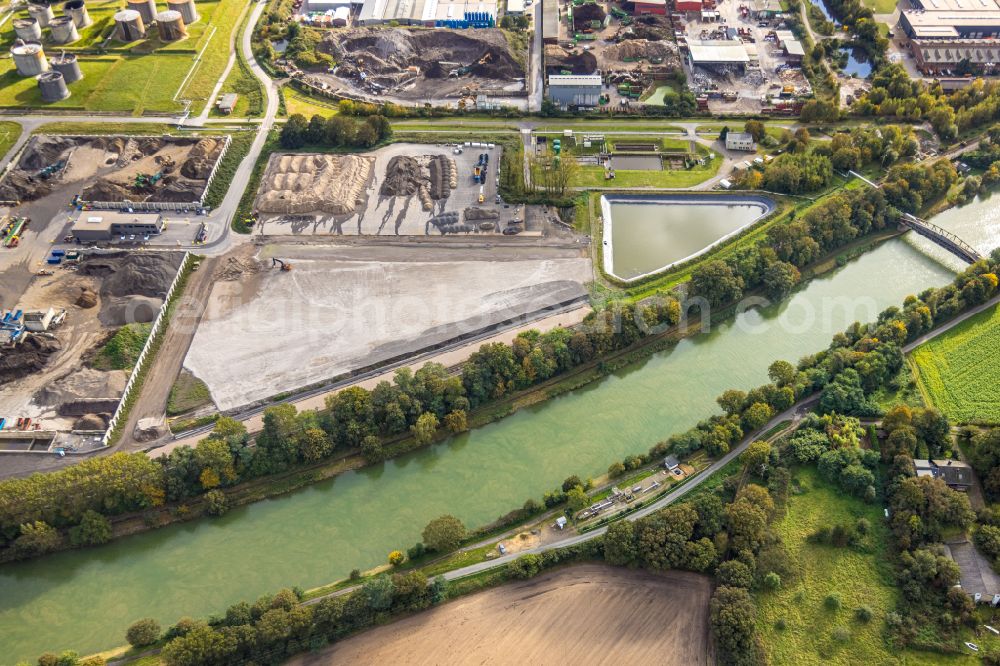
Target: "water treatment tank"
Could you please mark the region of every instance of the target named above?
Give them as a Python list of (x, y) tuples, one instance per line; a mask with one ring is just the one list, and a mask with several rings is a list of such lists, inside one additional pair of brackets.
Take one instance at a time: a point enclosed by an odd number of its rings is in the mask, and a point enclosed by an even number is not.
[(176, 11), (180, 13), (185, 25), (189, 25), (199, 20), (199, 16), (197, 10), (194, 0), (167, 0), (167, 4), (168, 10)]
[(17, 38), (27, 41), (41, 41), (42, 30), (37, 19), (32, 16), (27, 18), (20, 18), (12, 20), (15, 32)]
[(144, 26), (150, 26), (153, 22), (157, 13), (155, 0), (127, 0), (127, 9), (138, 12), (143, 22)]
[(83, 78), (83, 75), (76, 55), (63, 53), (51, 59), (51, 66), (53, 70), (61, 73), (66, 84), (71, 84)]
[(44, 53), (42, 46), (39, 42), (25, 42), (17, 40), (11, 50), (11, 54), (18, 73), (22, 76), (36, 76), (49, 70), (49, 65)]
[(60, 101), (71, 96), (62, 74), (56, 71), (49, 71), (38, 75), (37, 80), (43, 102), (51, 103)]
[(85, 4), (84, 0), (69, 0), (63, 4), (63, 10), (66, 15), (72, 17), (74, 23), (77, 28), (83, 28), (89, 26), (92, 22)]
[(130, 10), (127, 9), (117, 12), (114, 16), (117, 32), (116, 37), (123, 42), (133, 42), (145, 38), (146, 32), (142, 18), (138, 11)]
[(73, 18), (69, 16), (60, 16), (52, 19), (49, 23), (49, 27), (51, 32), (51, 40), (57, 44), (69, 44), (79, 40), (79, 34)]
[(165, 42), (176, 41), (183, 38), (187, 33), (183, 19), (180, 13), (176, 11), (167, 10), (157, 14), (156, 21), (160, 40)]
[(41, 4), (29, 3), (27, 9), (29, 15), (37, 20), (40, 28), (48, 27), (50, 21), (55, 17), (52, 8), (47, 4)]

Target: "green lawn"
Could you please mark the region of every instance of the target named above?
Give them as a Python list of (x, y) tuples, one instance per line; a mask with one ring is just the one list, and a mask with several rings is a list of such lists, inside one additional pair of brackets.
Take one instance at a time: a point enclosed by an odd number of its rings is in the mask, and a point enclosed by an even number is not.
[(996, 345), (1000, 331), (1000, 311), (994, 307), (963, 322), (945, 334), (919, 347), (911, 353), (910, 359), (916, 367), (918, 385), (926, 401), (940, 409), (955, 422), (1000, 423), (1000, 394), (996, 389), (1000, 373), (1000, 352)]
[[(337, 113), (336, 104), (333, 100), (324, 100), (310, 97), (290, 86), (285, 86), (282, 90), (285, 100), (286, 111), (289, 116), (297, 114), (301, 114), (308, 118), (318, 114), (324, 117), (329, 118)], [(406, 130), (411, 131), (429, 129), (425, 124), (403, 124), (394, 120), (393, 125), (394, 131)], [(441, 125), (435, 125), (434, 128), (440, 129)]]
[[(896, 655), (883, 638), (885, 615), (896, 607), (898, 597), (887, 552), (889, 536), (881, 517), (881, 509), (846, 495), (821, 479), (814, 468), (800, 468), (793, 473), (803, 492), (790, 495), (787, 513), (775, 526), (792, 559), (792, 568), (799, 573), (794, 580), (784, 581), (779, 591), (758, 593), (758, 627), (773, 664), (876, 664), (899, 663)], [(808, 544), (807, 536), (823, 525), (854, 523), (863, 516), (871, 523), (872, 531), (865, 541), (864, 549)], [(854, 618), (854, 610), (862, 605), (871, 608), (874, 614), (870, 623), (862, 623)], [(829, 611), (823, 603), (829, 594), (838, 595), (842, 605), (838, 611)], [(839, 626), (849, 631), (849, 639), (841, 642), (832, 636)], [(775, 627), (780, 618), (787, 624), (783, 630)]]
[[(196, 3), (201, 19), (188, 27), (188, 37), (180, 42), (166, 43), (158, 41), (155, 29), (150, 29), (148, 39), (126, 44), (108, 38), (114, 34), (113, 14), (121, 8), (119, 0), (99, 0), (88, 3), (88, 12), (95, 23), (79, 31), (82, 39), (65, 47), (46, 46), (50, 56), (57, 51), (77, 53), (84, 79), (69, 85), (71, 97), (54, 104), (42, 103), (34, 78), (18, 76), (10, 59), (0, 61), (0, 108), (40, 107), (67, 110), (120, 112), (141, 115), (145, 112), (177, 112), (183, 107), (175, 98), (184, 84), (184, 94), (194, 101), (196, 110), (200, 110), (199, 100), (205, 102), (228, 61), (229, 37), (246, 5), (242, 0), (208, 0)], [(15, 38), (11, 20), (0, 29), (0, 51), (6, 52)], [(195, 58), (207, 44), (202, 60), (195, 66)]]
[[(605, 168), (598, 166), (581, 166), (570, 184), (575, 187), (606, 187), (621, 188), (644, 187), (672, 189), (688, 188), (699, 184), (716, 175), (723, 159), (718, 153), (712, 152), (713, 158), (703, 166), (696, 166), (690, 169), (665, 169), (660, 171), (646, 170), (625, 170), (615, 169), (615, 180), (605, 180)], [(688, 140), (653, 137), (664, 149), (669, 151), (690, 149)], [(709, 150), (700, 145), (696, 145), (699, 156), (707, 156)], [(628, 139), (634, 142), (646, 142), (650, 138), (638, 136)], [(614, 145), (614, 137), (608, 137), (608, 142)]]
[(0, 156), (5, 155), (10, 150), (20, 137), (23, 128), (17, 123), (6, 121), (0, 121)]
[(896, 0), (862, 0), (863, 5), (873, 10), (877, 14), (890, 14), (894, 12), (897, 4)]

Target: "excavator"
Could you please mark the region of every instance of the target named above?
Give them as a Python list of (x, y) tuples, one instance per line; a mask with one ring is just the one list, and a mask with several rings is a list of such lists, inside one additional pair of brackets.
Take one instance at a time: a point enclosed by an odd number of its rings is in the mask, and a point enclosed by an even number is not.
[(284, 261), (280, 259), (272, 257), (272, 269), (276, 266), (280, 265), (280, 270), (284, 272), (292, 271), (292, 264)]

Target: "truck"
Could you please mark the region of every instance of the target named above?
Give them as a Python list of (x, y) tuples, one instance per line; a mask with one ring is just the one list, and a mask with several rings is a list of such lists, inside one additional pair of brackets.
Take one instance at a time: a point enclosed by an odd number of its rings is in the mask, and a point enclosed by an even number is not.
[(482, 175), (482, 166), (478, 165), (474, 167), (473, 174), (473, 178), (475, 182), (479, 183)]

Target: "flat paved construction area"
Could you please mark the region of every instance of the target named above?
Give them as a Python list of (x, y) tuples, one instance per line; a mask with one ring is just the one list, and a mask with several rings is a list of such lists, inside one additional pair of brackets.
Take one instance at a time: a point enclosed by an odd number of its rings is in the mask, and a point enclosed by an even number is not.
[[(514, 206), (506, 207), (496, 203), (497, 185), (496, 181), (502, 148), (462, 146), (462, 154), (454, 154), (455, 146), (423, 144), (397, 143), (356, 157), (373, 157), (370, 176), (366, 174), (364, 188), (352, 213), (341, 215), (319, 211), (307, 211), (295, 208), (296, 212), (287, 214), (259, 212), (260, 229), (267, 236), (292, 235), (441, 235), (431, 219), (446, 213), (459, 213), (458, 221), (477, 227), (469, 236), (475, 238), (491, 238), (500, 233), (506, 223), (524, 210)], [(403, 196), (394, 196), (383, 193), (383, 185), (391, 162), (395, 157), (414, 158), (424, 162), (435, 156), (441, 156), (454, 161), (456, 169), (456, 188), (447, 188), (447, 197), (433, 201), (430, 210), (426, 210), (421, 196), (416, 193)], [(475, 207), (499, 214), (492, 231), (479, 231), (478, 223), (485, 220), (465, 221), (464, 210)], [(473, 170), (483, 153), (489, 156), (485, 181), (482, 185), (473, 181)], [(267, 190), (269, 179), (265, 179), (258, 195), (258, 206), (269, 197)], [(273, 156), (269, 174), (277, 170), (275, 161), (283, 156)], [(269, 201), (261, 210), (277, 209), (275, 201)], [(480, 192), (484, 201), (479, 203)]]
[[(421, 246), (374, 244), (267, 245), (256, 256), (260, 269), (217, 281), (184, 366), (208, 385), (216, 405), (223, 410), (244, 406), (281, 393), (323, 382), (353, 370), (396, 359), (521, 316), (586, 296), (583, 284), (592, 278), (591, 262), (580, 247), (526, 246), (517, 241), (490, 246), (453, 239), (452, 243)], [(294, 268), (287, 273), (271, 267), (272, 256), (290, 262)]]
[(594, 565), (579, 565), (465, 597), (350, 638), (318, 653), (302, 655), (288, 663), (297, 666), (323, 666), (335, 664), (388, 663), (415, 665), (474, 664), (669, 664), (697, 666), (713, 663), (709, 638), (709, 601), (712, 589), (711, 578), (677, 570), (660, 574)]

